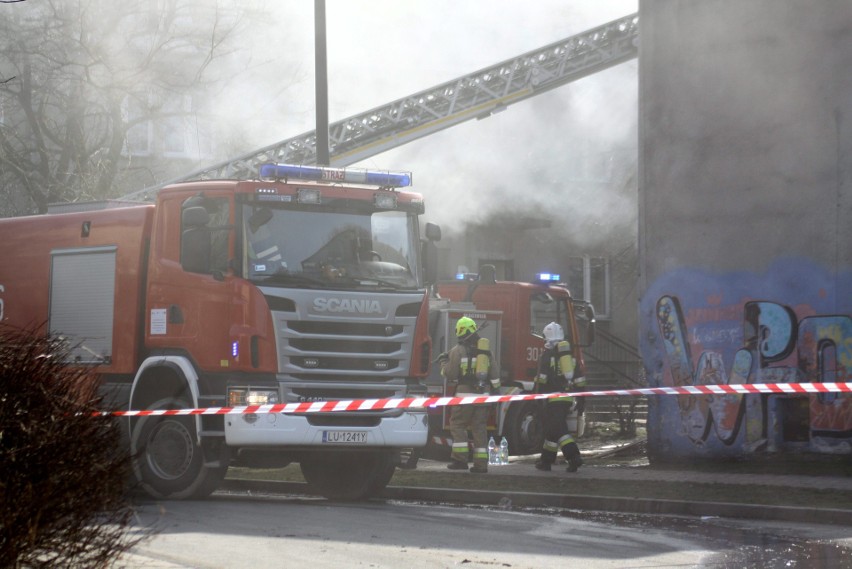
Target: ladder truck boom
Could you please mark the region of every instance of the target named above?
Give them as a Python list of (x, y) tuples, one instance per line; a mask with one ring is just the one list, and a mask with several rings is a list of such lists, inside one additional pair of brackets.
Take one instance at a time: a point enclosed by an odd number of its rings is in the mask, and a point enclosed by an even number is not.
[[(638, 53), (638, 14), (632, 14), (485, 68), (331, 124), (329, 128), (330, 161), (332, 166), (347, 166), (407, 143), (469, 120), (485, 118), (513, 104), (637, 57)], [(267, 163), (312, 164), (316, 162), (316, 131), (310, 131), (232, 159), (127, 195), (121, 199), (150, 201), (161, 188), (173, 183), (209, 179), (251, 179), (257, 177), (259, 166)]]

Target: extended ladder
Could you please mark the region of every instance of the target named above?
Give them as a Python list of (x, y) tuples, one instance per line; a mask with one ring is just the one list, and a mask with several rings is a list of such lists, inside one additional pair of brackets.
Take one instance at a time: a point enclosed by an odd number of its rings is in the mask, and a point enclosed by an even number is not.
[[(329, 145), (331, 166), (346, 166), (471, 119), (486, 117), (510, 105), (637, 57), (638, 51), (638, 14), (632, 14), (472, 73), (329, 125)], [(171, 183), (203, 179), (256, 179), (259, 166), (266, 163), (315, 164), (316, 158), (316, 138), (314, 130), (233, 159), (127, 195), (121, 199), (151, 200), (159, 189)]]

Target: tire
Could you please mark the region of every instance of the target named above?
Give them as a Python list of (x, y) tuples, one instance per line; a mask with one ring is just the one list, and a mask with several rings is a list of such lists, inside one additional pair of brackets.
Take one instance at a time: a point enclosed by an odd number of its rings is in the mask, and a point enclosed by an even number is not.
[[(219, 467), (205, 466), (202, 448), (197, 444), (196, 418), (189, 416), (152, 416), (139, 418), (132, 429), (131, 446), (134, 473), (142, 490), (154, 499), (184, 499), (205, 497), (214, 491), (224, 478), (228, 468), (227, 449), (223, 443), (216, 443), (220, 458)], [(183, 409), (193, 406), (184, 399), (167, 398), (150, 405), (148, 409)]]
[(542, 401), (524, 401), (512, 405), (507, 415), (505, 431), (509, 445), (511, 455), (529, 455), (541, 452), (544, 439), (542, 416)]
[(397, 464), (400, 463), (399, 452), (388, 454), (383, 464), (377, 465), (375, 476), (366, 496), (368, 498), (375, 496), (381, 493), (387, 486), (395, 473)]
[(302, 474), (312, 491), (331, 500), (342, 501), (359, 501), (368, 499), (380, 493), (386, 487), (393, 475), (396, 463), (394, 453), (385, 451), (365, 452), (342, 452), (314, 453), (304, 458), (300, 463)]

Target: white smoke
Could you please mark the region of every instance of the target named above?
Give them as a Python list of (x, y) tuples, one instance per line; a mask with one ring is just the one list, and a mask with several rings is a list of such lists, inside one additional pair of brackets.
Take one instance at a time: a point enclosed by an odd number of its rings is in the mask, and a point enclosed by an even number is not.
[[(427, 218), (451, 230), (503, 211), (561, 212), (578, 221), (571, 226), (581, 230), (574, 240), (590, 242), (605, 237), (607, 227), (630, 223), (635, 216), (635, 203), (625, 191), (624, 171), (635, 169), (637, 110), (637, 74), (634, 60), (515, 105), (485, 120), (468, 122), (371, 158), (356, 166), (414, 171), (415, 189), (427, 199)], [(539, 0), (532, 2), (501, 0), (326, 0), (328, 61), (329, 117), (331, 123), (637, 11), (637, 0)], [(250, 38), (253, 64), (244, 74), (257, 79), (237, 81), (238, 88), (227, 92), (228, 105), (220, 110), (245, 127), (244, 152), (315, 129), (313, 2), (292, 0), (267, 3), (266, 29)], [(579, 166), (609, 154), (614, 158), (610, 184), (584, 184)], [(596, 226), (604, 229), (598, 237), (589, 234)]]

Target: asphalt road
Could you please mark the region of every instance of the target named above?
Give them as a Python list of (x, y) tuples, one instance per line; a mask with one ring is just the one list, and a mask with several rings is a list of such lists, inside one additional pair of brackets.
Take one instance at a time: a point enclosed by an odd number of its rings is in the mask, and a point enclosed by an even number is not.
[(115, 566), (146, 569), (312, 567), (514, 568), (580, 567), (584, 569), (658, 567), (694, 567), (718, 569), (806, 567), (810, 569), (852, 569), (852, 535), (846, 526), (741, 520), (713, 517), (618, 514), (577, 510), (458, 505), (382, 500), (355, 504), (337, 503), (307, 496), (216, 494), (208, 500), (191, 502), (148, 502), (139, 506), (135, 531), (151, 535), (129, 555), (117, 561)]
[(563, 517), (556, 512), (513, 511), (495, 508), (376, 501), (356, 504), (333, 503), (319, 498), (215, 495), (206, 501), (146, 503), (139, 507), (137, 530), (157, 532), (116, 565), (145, 569), (277, 567), (388, 567), (543, 568), (684, 567), (695, 566), (722, 550), (699, 539), (682, 535), (669, 528), (664, 529), (625, 527), (611, 523)]

